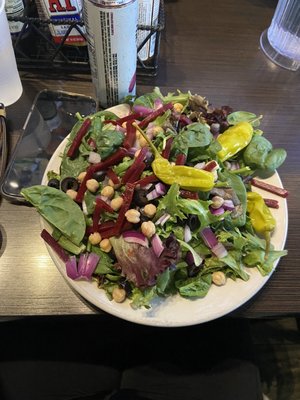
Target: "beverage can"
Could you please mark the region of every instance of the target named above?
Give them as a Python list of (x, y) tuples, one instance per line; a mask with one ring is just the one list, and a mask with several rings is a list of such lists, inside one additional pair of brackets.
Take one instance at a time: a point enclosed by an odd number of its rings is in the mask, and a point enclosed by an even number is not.
[[(139, 0), (139, 13), (138, 24), (142, 26), (149, 26), (150, 28), (154, 28), (158, 25), (158, 21), (160, 4), (160, 0)], [(156, 33), (151, 32), (151, 29), (147, 30), (140, 29), (137, 36), (138, 44), (138, 48), (146, 40), (146, 42), (139, 51), (138, 54), (140, 60), (145, 61), (152, 57), (154, 55), (156, 39)], [(150, 35), (148, 40), (145, 39)]]
[[(23, 0), (6, 0), (5, 3), (5, 9), (7, 16), (14, 17), (23, 17), (25, 8), (24, 5)], [(9, 27), (11, 35), (15, 36), (19, 34), (21, 31), (23, 27), (24, 23), (20, 21), (9, 21)]]
[(87, 35), (89, 58), (92, 78), (96, 93), (97, 100), (102, 107), (112, 106), (120, 103), (123, 98), (129, 95), (135, 95), (136, 83), (137, 43), (136, 38), (138, 15), (138, 4), (137, 0), (84, 0), (84, 22), (86, 27)]
[[(70, 28), (69, 24), (64, 23), (64, 20), (72, 21), (76, 21), (80, 22), (82, 14), (82, 0), (36, 0), (37, 8), (40, 19), (49, 19), (54, 22), (62, 21), (62, 24), (50, 24), (49, 28), (54, 41), (57, 44), (61, 43)], [(64, 43), (68, 45), (81, 46), (86, 44), (86, 40), (74, 26), (69, 33)], [(85, 28), (81, 26), (80, 28), (83, 34), (85, 32)]]

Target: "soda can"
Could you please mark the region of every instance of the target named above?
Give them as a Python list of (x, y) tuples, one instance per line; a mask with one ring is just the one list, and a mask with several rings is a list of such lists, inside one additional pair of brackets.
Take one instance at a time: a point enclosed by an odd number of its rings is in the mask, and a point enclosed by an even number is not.
[(87, 33), (88, 48), (92, 79), (95, 88), (97, 100), (101, 107), (109, 107), (120, 103), (122, 99), (129, 95), (135, 95), (136, 83), (137, 43), (136, 35), (137, 31), (138, 13), (138, 0), (84, 0), (84, 21)]
[[(23, 1), (24, 0), (6, 0), (5, 3), (5, 9), (7, 16), (19, 18), (24, 16), (24, 12), (25, 8)], [(17, 36), (21, 31), (23, 27), (24, 23), (20, 21), (16, 20), (17, 21), (13, 21), (9, 20), (9, 26), (10, 32), (12, 36)]]
[[(64, 24), (64, 20), (80, 22), (82, 14), (82, 0), (36, 0), (37, 11), (40, 19), (49, 19), (54, 22), (63, 22), (60, 24), (50, 24), (49, 29), (55, 43), (60, 44), (64, 39), (66, 34), (69, 32), (64, 42), (65, 45), (82, 46), (86, 46), (86, 40), (75, 27), (70, 30), (70, 24)], [(80, 29), (84, 35), (85, 33), (85, 28), (80, 25)]]

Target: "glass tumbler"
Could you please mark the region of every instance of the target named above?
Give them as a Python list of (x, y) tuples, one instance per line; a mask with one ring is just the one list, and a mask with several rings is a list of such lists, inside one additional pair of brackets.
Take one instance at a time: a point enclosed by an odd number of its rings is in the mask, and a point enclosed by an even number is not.
[(262, 49), (268, 58), (276, 64), (289, 70), (296, 71), (300, 66), (300, 0), (279, 0), (271, 23), (270, 27), (261, 34), (260, 43)]
[(6, 107), (12, 104), (18, 100), (22, 93), (22, 86), (19, 74), (17, 67), (15, 56), (13, 48), (12, 41), (5, 9), (5, 0), (0, 0), (0, 69), (0, 103), (3, 103)]

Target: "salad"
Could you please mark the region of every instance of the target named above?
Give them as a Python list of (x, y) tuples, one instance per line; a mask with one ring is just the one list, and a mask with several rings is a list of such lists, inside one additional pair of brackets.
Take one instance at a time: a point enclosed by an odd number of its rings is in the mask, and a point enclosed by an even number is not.
[[(110, 110), (100, 111), (83, 119), (80, 115), (68, 138), (68, 142), (61, 156), (60, 171), (48, 171), (48, 185), (38, 185), (23, 189), (22, 194), (51, 226), (51, 230), (43, 230), (41, 236), (65, 263), (68, 277), (75, 280), (84, 279), (95, 281), (111, 300), (120, 303), (128, 299), (133, 308), (150, 307), (154, 298), (178, 295), (191, 299), (205, 297), (212, 285), (225, 285), (228, 279), (247, 281), (250, 277), (247, 269), (256, 268), (263, 276), (271, 273), (275, 260), (287, 254), (287, 250), (277, 251), (272, 247), (272, 233), (277, 225), (272, 213), (272, 207), (278, 207), (278, 202), (267, 198), (268, 190), (285, 198), (289, 193), (284, 189), (270, 185), (259, 178), (271, 177), (286, 158), (286, 150), (274, 148), (259, 128), (262, 117), (249, 112), (232, 110), (228, 105), (216, 109), (203, 96), (180, 92), (163, 95), (158, 87), (152, 92), (139, 97), (126, 99), (126, 115), (121, 118)], [(253, 185), (266, 190), (266, 198), (253, 191)]]

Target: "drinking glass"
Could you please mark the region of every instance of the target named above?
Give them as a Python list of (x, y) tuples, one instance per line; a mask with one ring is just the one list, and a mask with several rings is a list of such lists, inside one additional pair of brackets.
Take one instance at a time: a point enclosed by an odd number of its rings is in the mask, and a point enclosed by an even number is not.
[(300, 67), (300, 0), (279, 0), (271, 23), (270, 27), (263, 32), (260, 38), (260, 44), (262, 49), (269, 59), (278, 65), (290, 70), (295, 71)]
[(18, 100), (22, 93), (22, 86), (17, 66), (10, 33), (9, 28), (7, 17), (5, 11), (5, 0), (0, 0), (0, 70), (0, 103), (3, 103), (6, 107), (12, 104)]

